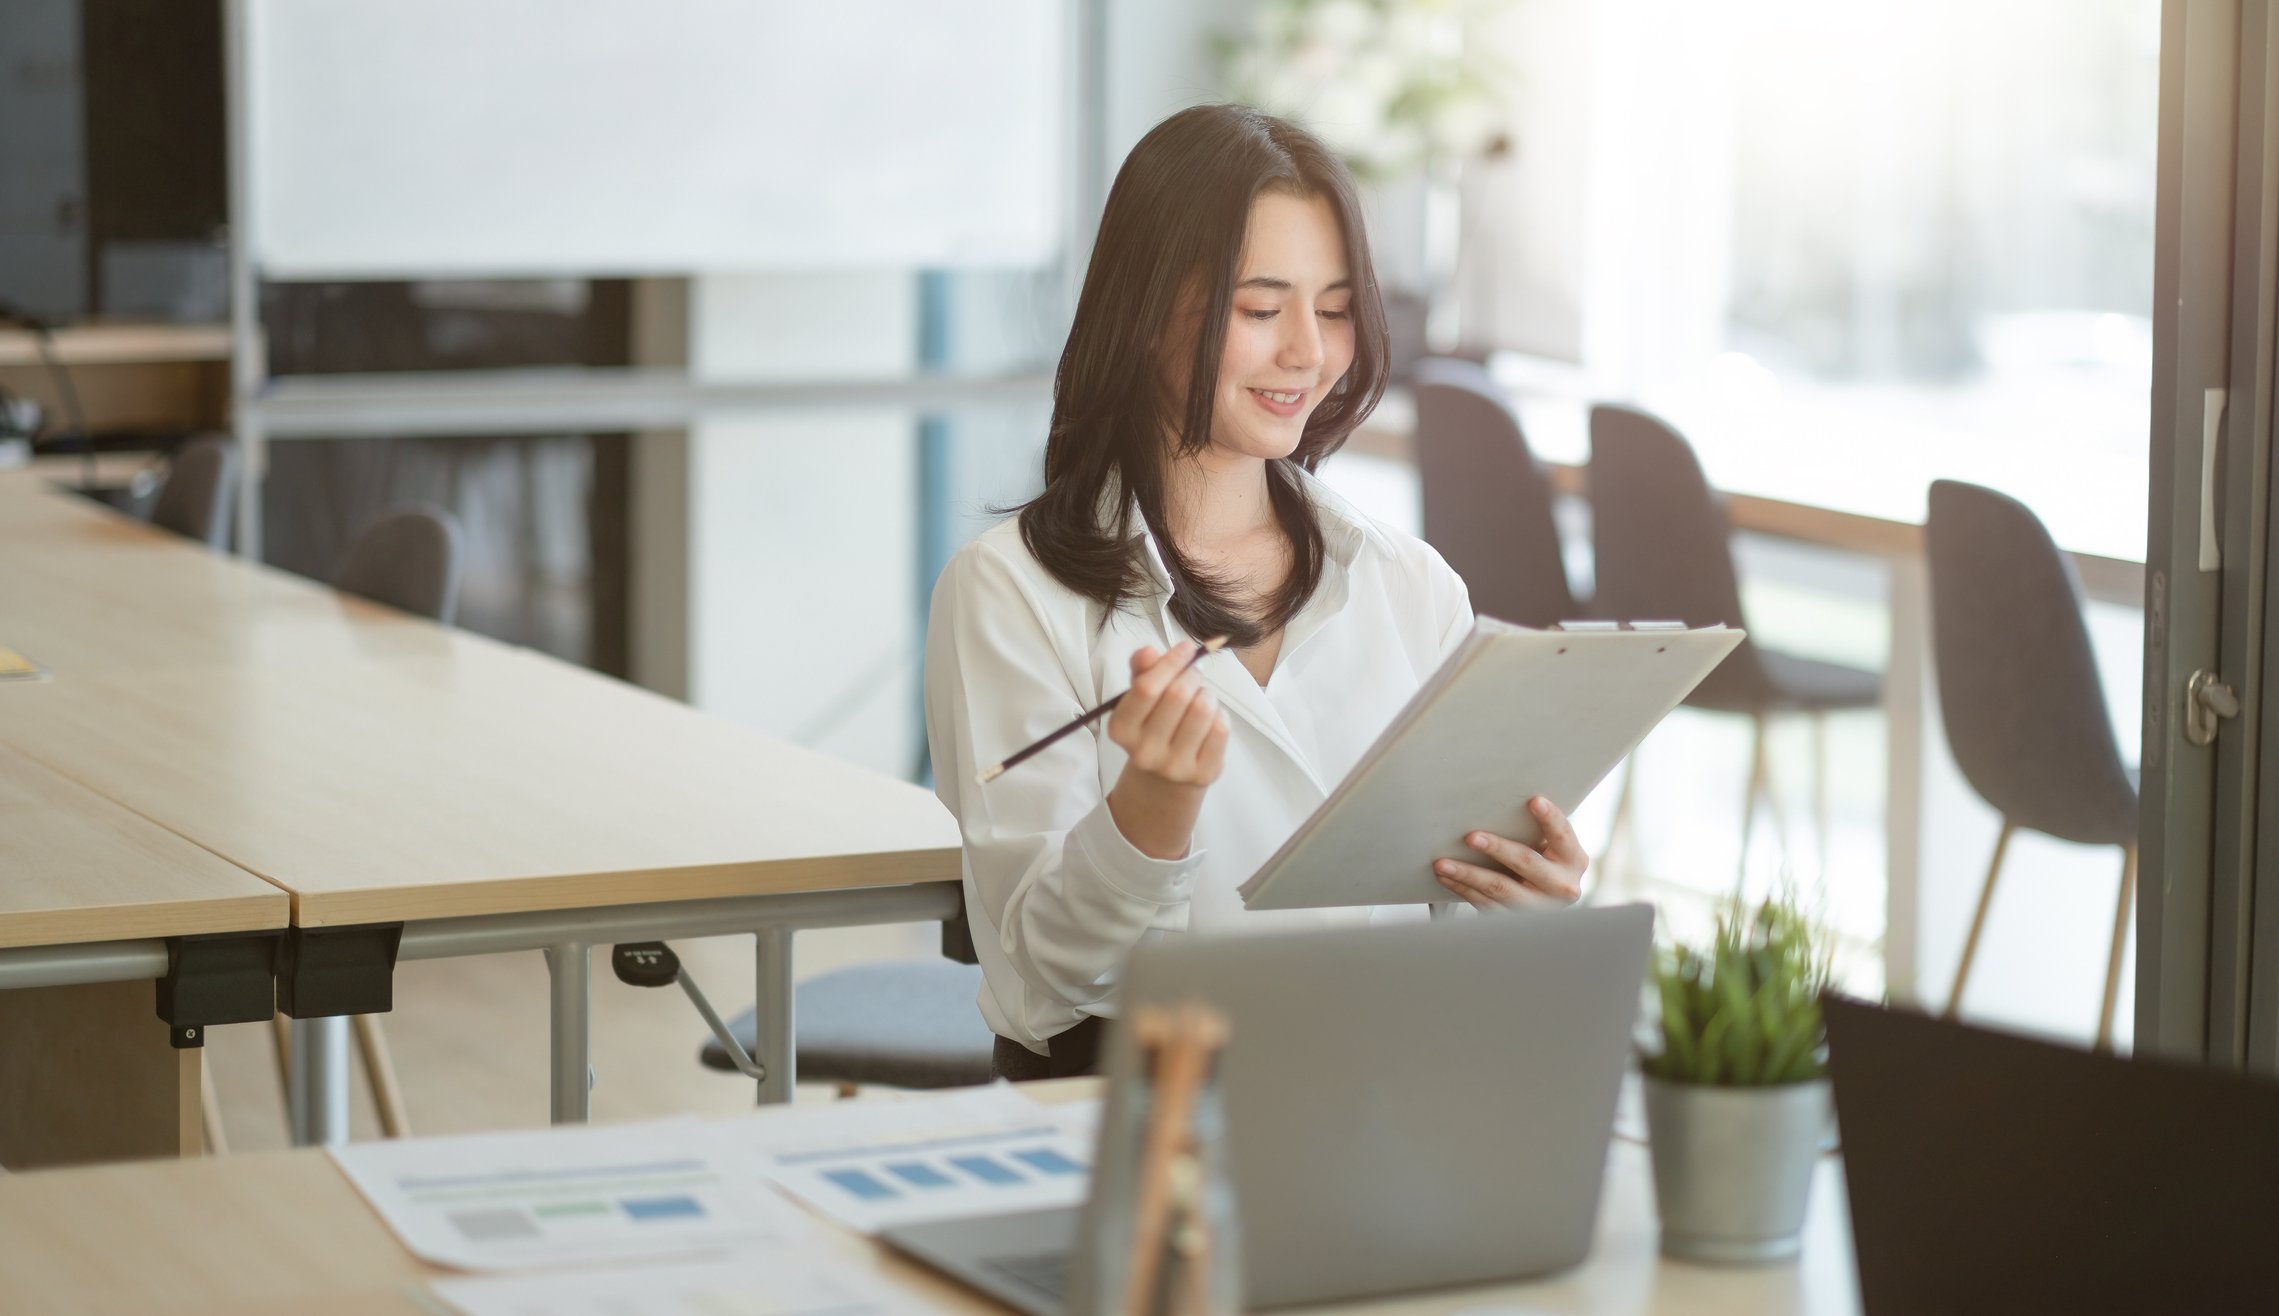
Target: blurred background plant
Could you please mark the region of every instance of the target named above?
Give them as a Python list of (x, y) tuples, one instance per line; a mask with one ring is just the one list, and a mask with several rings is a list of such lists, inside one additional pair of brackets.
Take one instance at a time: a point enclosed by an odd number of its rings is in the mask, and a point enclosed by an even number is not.
[(1478, 26), (1510, 7), (1510, 0), (1265, 0), (1255, 6), (1248, 26), (1214, 37), (1227, 93), (1233, 99), (1307, 123), (1340, 153), (1359, 177), (1378, 183), (1441, 170), (1509, 149), (1509, 139), (1496, 88), (1514, 73), (1488, 53), (1488, 43), (1468, 39)]
[(1751, 908), (1736, 899), (1720, 913), (1708, 947), (1669, 944), (1656, 950), (1652, 986), (1659, 1005), (1659, 1049), (1641, 1057), (1644, 1073), (1663, 1082), (1735, 1087), (1773, 1086), (1819, 1079), (1824, 1069), (1825, 1032), (1819, 998), (1830, 979), (1832, 940), (1802, 911), (1792, 893), (1769, 897)]

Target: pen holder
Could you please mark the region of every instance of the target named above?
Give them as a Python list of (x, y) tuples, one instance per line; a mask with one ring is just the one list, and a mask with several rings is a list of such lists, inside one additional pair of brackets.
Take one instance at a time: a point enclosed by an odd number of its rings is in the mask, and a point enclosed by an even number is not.
[(1078, 1316), (1230, 1316), (1242, 1309), (1242, 1270), (1236, 1201), (1226, 1159), (1224, 1108), (1213, 1072), (1227, 1033), (1224, 1018), (1203, 1004), (1136, 1010), (1125, 1023), (1137, 1055), (1121, 1092), (1113, 1094), (1102, 1117), (1111, 1123), (1104, 1129), (1071, 1309)]

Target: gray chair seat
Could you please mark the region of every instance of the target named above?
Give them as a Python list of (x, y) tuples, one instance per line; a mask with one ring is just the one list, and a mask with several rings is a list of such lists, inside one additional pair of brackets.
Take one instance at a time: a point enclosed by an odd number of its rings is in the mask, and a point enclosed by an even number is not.
[(1832, 712), (1878, 707), (1882, 698), (1882, 676), (1878, 672), (1810, 658), (1757, 645), (1755, 654), (1763, 679), (1732, 691), (1716, 680), (1706, 680), (1686, 702), (1691, 706), (1720, 712), (1753, 713), (1764, 711), (1799, 712)]
[[(866, 964), (833, 971), (800, 984), (795, 991), (798, 1075), (804, 1079), (925, 1089), (985, 1084), (991, 1080), (995, 1036), (975, 1005), (983, 975), (978, 967), (942, 960)], [(755, 1013), (748, 1009), (730, 1021), (731, 1030), (748, 1051), (756, 1043)], [(716, 1039), (707, 1039), (700, 1056), (707, 1067), (735, 1073), (735, 1067)]]

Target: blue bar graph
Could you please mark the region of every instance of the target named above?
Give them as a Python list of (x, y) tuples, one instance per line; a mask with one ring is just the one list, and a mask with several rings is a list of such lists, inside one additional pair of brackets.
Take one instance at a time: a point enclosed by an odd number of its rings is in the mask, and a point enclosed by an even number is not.
[(900, 1196), (898, 1190), (862, 1170), (845, 1169), (822, 1172), (822, 1177), (859, 1198), (866, 1200), (882, 1200)]
[(925, 1162), (899, 1162), (887, 1164), (884, 1169), (914, 1187), (929, 1189), (954, 1187), (955, 1180)]
[(636, 1199), (621, 1199), (620, 1205), (628, 1217), (636, 1221), (648, 1221), (703, 1217), (705, 1212), (701, 1204), (693, 1197), (681, 1195), (671, 1197)]
[(1039, 1147), (1014, 1151), (1012, 1157), (1042, 1173), (1055, 1176), (1082, 1175), (1085, 1171), (1083, 1166), (1060, 1152), (1050, 1148)]
[(979, 1180), (994, 1185), (1016, 1185), (1026, 1182), (1025, 1176), (992, 1157), (981, 1155), (969, 1155), (949, 1158), (952, 1165)]

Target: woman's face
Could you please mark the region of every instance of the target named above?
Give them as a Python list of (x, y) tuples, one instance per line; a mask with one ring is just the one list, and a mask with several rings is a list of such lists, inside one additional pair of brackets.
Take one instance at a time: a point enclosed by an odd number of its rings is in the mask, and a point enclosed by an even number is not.
[(1214, 455), (1268, 459), (1286, 457), (1296, 449), (1310, 414), (1346, 374), (1356, 350), (1342, 226), (1328, 201), (1270, 193), (1259, 196), (1251, 206), (1219, 369), (1212, 439)]

